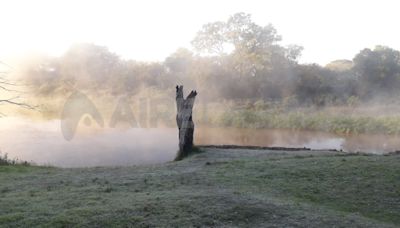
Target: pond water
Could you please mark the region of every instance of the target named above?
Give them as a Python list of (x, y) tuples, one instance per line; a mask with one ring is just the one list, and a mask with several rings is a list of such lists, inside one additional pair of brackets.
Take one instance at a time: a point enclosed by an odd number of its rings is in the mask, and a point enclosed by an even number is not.
[[(65, 140), (61, 132), (59, 120), (40, 122), (14, 118), (0, 118), (0, 150), (2, 154), (7, 153), (9, 158), (16, 158), (42, 165), (44, 164), (65, 167), (113, 166), (122, 165), (153, 164), (172, 161), (178, 148), (177, 128), (154, 128), (150, 129), (142, 128), (102, 128), (80, 124), (73, 139), (69, 141)], [(206, 128), (198, 127), (195, 131), (195, 143), (199, 145), (211, 144), (216, 145), (226, 144), (264, 146), (295, 147), (305, 147), (313, 149), (334, 149), (348, 151), (358, 151), (374, 153), (382, 153), (400, 150), (400, 142), (399, 137), (393, 136), (364, 135), (341, 136), (320, 132), (261, 129)]]
[(342, 150), (348, 152), (362, 152), (380, 154), (400, 150), (400, 137), (396, 136), (359, 134), (360, 135), (338, 135), (324, 132), (300, 130), (263, 129), (245, 129), (223, 128), (206, 128), (197, 130), (195, 139), (198, 144), (214, 144), (219, 145), (223, 144), (232, 145), (243, 145), (274, 147), (288, 147), (303, 148), (303, 147), (320, 150), (329, 149)]

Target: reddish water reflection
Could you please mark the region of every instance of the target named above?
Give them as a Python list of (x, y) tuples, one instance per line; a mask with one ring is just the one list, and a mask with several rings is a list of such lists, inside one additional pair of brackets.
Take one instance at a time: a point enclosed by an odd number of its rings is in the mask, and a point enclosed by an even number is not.
[(382, 153), (400, 150), (400, 141), (398, 136), (372, 135), (368, 135), (364, 134), (360, 135), (339, 135), (321, 132), (298, 130), (257, 129), (214, 128), (200, 128), (196, 131), (195, 140), (196, 144), (211, 144), (220, 145), (224, 144), (241, 145), (266, 146), (271, 147), (277, 146), (282, 147), (305, 147), (313, 149), (333, 149), (354, 152), (358, 151), (381, 154)]

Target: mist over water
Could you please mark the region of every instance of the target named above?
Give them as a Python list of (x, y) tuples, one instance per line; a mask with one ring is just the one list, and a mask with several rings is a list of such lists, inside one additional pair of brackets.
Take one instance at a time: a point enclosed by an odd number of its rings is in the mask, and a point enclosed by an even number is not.
[[(16, 158), (40, 164), (51, 165), (62, 167), (84, 167), (152, 164), (167, 162), (173, 160), (178, 149), (178, 132), (176, 128), (109, 128), (101, 129), (95, 126), (86, 126), (81, 122), (73, 139), (69, 141), (64, 139), (60, 129), (60, 120), (40, 122), (17, 118), (1, 118), (0, 123), (1, 128), (0, 149), (3, 154), (7, 153), (10, 158)], [(195, 131), (195, 145), (221, 145), (225, 144), (244, 145), (289, 147), (305, 147), (315, 149), (334, 149), (348, 151), (358, 151), (374, 153), (383, 153), (400, 149), (400, 140), (394, 136), (365, 135), (341, 136), (322, 132), (258, 129), (212, 128), (198, 127)]]
[(177, 129), (146, 129), (142, 128), (120, 129), (90, 129), (81, 123), (75, 136), (70, 142), (64, 139), (60, 129), (60, 121), (58, 120), (43, 122), (32, 122), (23, 119), (9, 118), (4, 118), (0, 120), (1, 127), (0, 132), (2, 136), (0, 140), (1, 149), (2, 153), (8, 153), (10, 158), (16, 158), (40, 164), (46, 164), (64, 167), (106, 166), (147, 164), (160, 163), (173, 160), (178, 147)]

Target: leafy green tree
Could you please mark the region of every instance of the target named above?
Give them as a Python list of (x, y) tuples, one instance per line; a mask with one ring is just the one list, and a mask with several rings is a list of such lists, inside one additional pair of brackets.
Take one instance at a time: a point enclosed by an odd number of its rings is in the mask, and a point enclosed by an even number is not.
[(362, 95), (368, 97), (378, 92), (386, 92), (390, 93), (398, 90), (399, 86), (400, 78), (400, 52), (391, 48), (383, 46), (377, 46), (372, 50), (367, 48), (358, 53), (353, 60), (354, 64), (353, 69), (356, 75), (359, 79), (362, 84), (363, 88)]
[(236, 13), (225, 22), (220, 21), (206, 24), (197, 34), (192, 43), (194, 47), (199, 53), (214, 54), (221, 56), (226, 55), (230, 55), (230, 62), (234, 70), (242, 76), (254, 76), (272, 68), (273, 60), (281, 58), (288, 60), (296, 60), (301, 52), (302, 48), (298, 46), (291, 46), (286, 48), (277, 44), (281, 40), (281, 36), (277, 34), (276, 29), (270, 24), (265, 26), (261, 26), (252, 21), (250, 14), (240, 13)]
[(220, 88), (222, 97), (252, 98), (255, 97), (271, 97), (278, 98), (282, 96), (285, 84), (292, 76), (293, 67), (297, 65), (297, 58), (301, 55), (302, 47), (295, 45), (291, 45), (287, 47), (279, 45), (281, 38), (277, 33), (276, 29), (271, 25), (261, 26), (253, 22), (250, 14), (240, 13), (236, 13), (225, 22), (220, 21), (206, 24), (197, 34), (192, 43), (196, 51), (200, 54), (217, 55), (223, 73), (219, 78), (221, 86)]
[(309, 65), (302, 65), (298, 67), (297, 72), (297, 76), (295, 82), (295, 93), (301, 103), (306, 103), (313, 104), (319, 106), (324, 106), (328, 100), (330, 101), (334, 95), (334, 87), (336, 83), (334, 75), (335, 76), (333, 72), (327, 69), (323, 68), (316, 64)]

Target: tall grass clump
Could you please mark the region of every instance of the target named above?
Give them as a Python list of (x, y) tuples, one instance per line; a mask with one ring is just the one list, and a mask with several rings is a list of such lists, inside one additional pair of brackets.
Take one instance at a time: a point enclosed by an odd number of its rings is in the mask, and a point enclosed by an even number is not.
[(12, 159), (8, 158), (8, 154), (6, 152), (3, 156), (0, 151), (0, 166), (18, 165), (24, 165), (29, 166), (30, 164), (30, 163), (26, 161), (22, 161), (17, 159)]
[(357, 112), (345, 112), (319, 109), (311, 108), (306, 108), (287, 110), (280, 108), (274, 107), (267, 109), (260, 109), (259, 104), (254, 108), (248, 108), (228, 109), (222, 112), (218, 112), (217, 116), (211, 124), (209, 125), (223, 127), (250, 128), (288, 129), (299, 130), (309, 130), (322, 131), (340, 134), (362, 134), (364, 133), (373, 134), (400, 135), (400, 115), (370, 115)]

